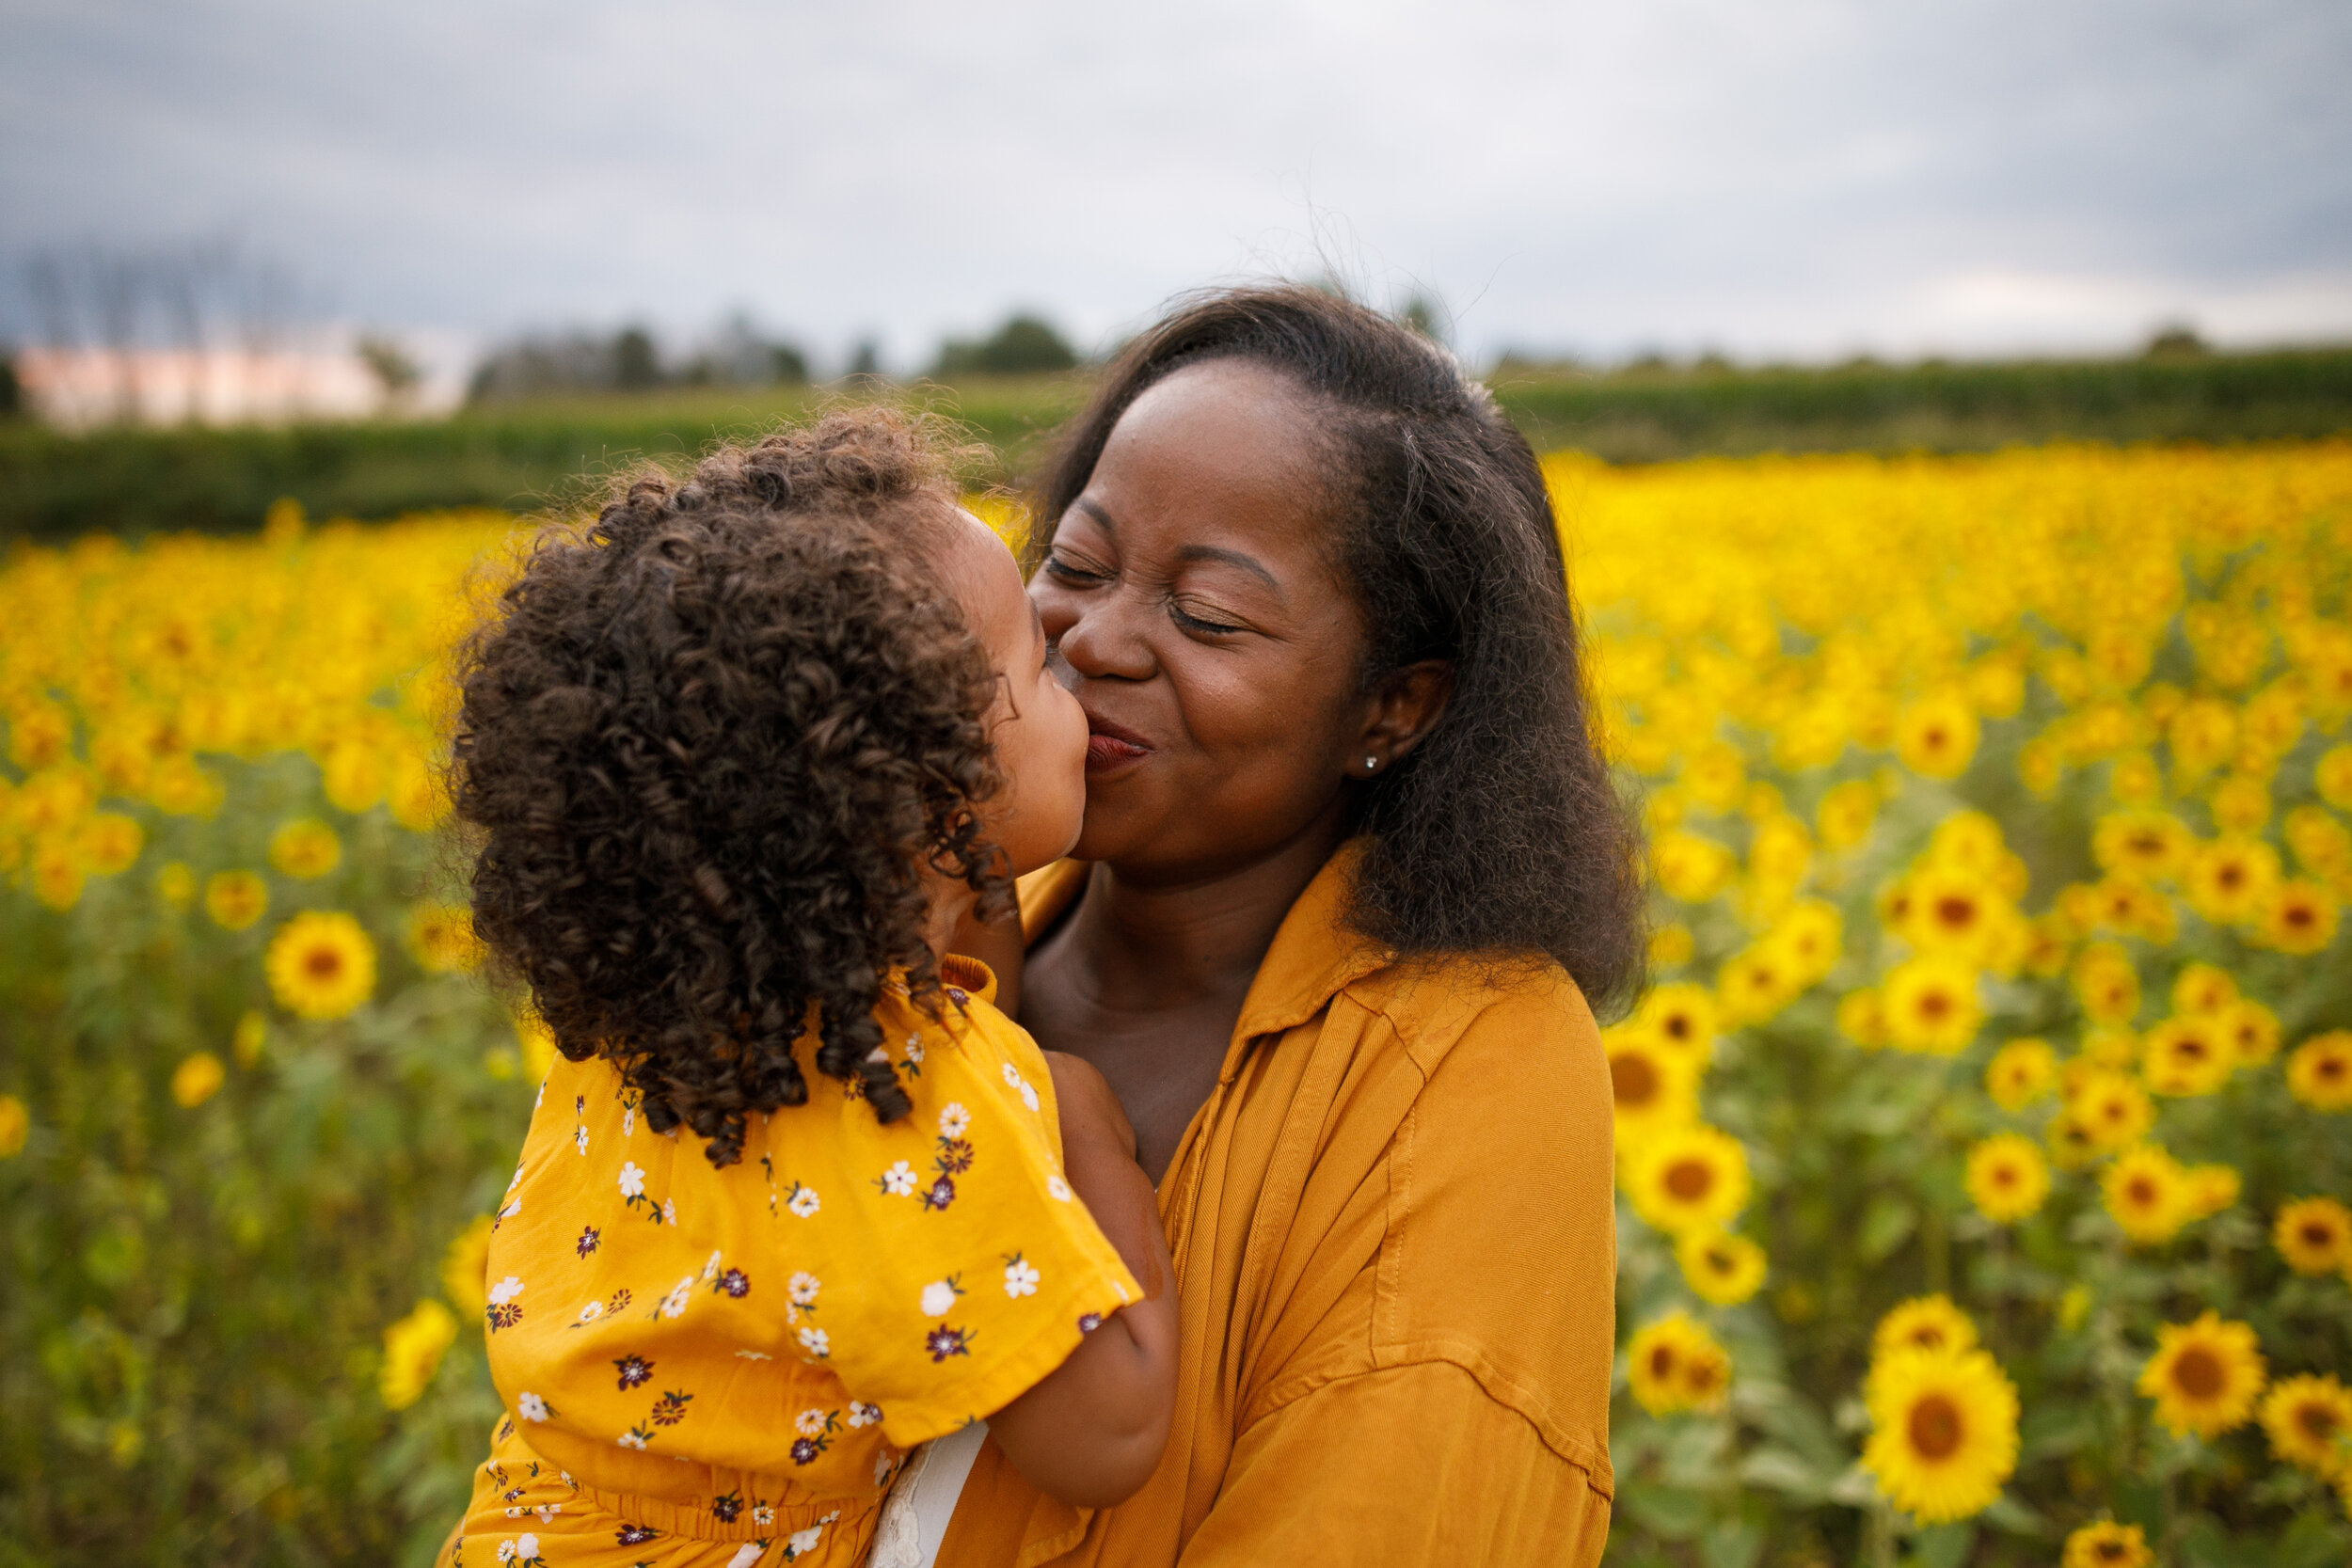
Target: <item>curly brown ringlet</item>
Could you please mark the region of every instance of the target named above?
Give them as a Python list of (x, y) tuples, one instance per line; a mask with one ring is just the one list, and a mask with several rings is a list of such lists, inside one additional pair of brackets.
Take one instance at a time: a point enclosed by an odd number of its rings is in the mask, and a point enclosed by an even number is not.
[(919, 1006), (940, 1006), (922, 868), (965, 880), (991, 912), (1007, 908), (1010, 890), (971, 809), (1001, 786), (985, 723), (996, 679), (951, 590), (926, 565), (956, 522), (947, 449), (924, 420), (869, 407), (710, 451), (682, 482), (653, 468), (616, 481), (593, 522), (546, 529), (489, 618), (461, 649), (452, 786), (456, 814), (475, 836), (471, 903), (476, 929), (504, 969), (523, 982), (567, 1058), (612, 1058), (657, 1132), (686, 1124), (720, 1167), (739, 1159), (747, 1114), (803, 1103), (810, 1091), (791, 1047), (813, 1027), (817, 1067), (893, 1121), (909, 1110), (872, 1015), (887, 977), (899, 971)]

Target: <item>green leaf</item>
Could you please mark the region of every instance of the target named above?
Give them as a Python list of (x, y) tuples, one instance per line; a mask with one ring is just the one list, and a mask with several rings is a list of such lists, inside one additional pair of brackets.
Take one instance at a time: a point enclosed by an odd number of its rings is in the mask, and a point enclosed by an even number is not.
[(2272, 1568), (2338, 1568), (2352, 1558), (2352, 1532), (2324, 1511), (2312, 1511), (2300, 1513), (2280, 1536), (2272, 1557)]
[(1740, 1477), (1744, 1485), (1783, 1493), (1801, 1502), (1811, 1503), (1824, 1498), (1836, 1478), (1836, 1471), (1819, 1468), (1789, 1449), (1767, 1445), (1753, 1451), (1741, 1462)]
[(1766, 1542), (1766, 1531), (1762, 1521), (1739, 1516), (1716, 1519), (1707, 1527), (1700, 1541), (1700, 1559), (1706, 1568), (1753, 1568), (1762, 1554)]
[(1708, 1502), (1703, 1493), (1685, 1488), (1665, 1486), (1650, 1482), (1632, 1481), (1620, 1483), (1617, 1500), (1630, 1519), (1647, 1532), (1668, 1541), (1689, 1540), (1697, 1534), (1705, 1521)]
[(1909, 1560), (1922, 1568), (1959, 1568), (1967, 1559), (1977, 1536), (1977, 1526), (1972, 1519), (1929, 1527), (1915, 1536)]
[(1857, 1254), (1864, 1261), (1876, 1262), (1883, 1259), (1912, 1233), (1918, 1222), (1918, 1212), (1909, 1201), (1893, 1194), (1882, 1192), (1873, 1196), (1865, 1212), (1856, 1243)]

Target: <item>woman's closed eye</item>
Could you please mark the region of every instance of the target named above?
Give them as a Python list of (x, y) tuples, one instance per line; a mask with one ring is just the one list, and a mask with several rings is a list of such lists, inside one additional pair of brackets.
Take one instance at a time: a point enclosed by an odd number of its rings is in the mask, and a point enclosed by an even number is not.
[(1108, 580), (1110, 574), (1056, 549), (1047, 555), (1041, 568), (1055, 579), (1074, 586), (1088, 586)]
[(1230, 613), (1218, 608), (1197, 601), (1177, 597), (1169, 600), (1169, 614), (1185, 630), (1204, 635), (1230, 635), (1242, 633), (1249, 629), (1247, 626), (1227, 618)]

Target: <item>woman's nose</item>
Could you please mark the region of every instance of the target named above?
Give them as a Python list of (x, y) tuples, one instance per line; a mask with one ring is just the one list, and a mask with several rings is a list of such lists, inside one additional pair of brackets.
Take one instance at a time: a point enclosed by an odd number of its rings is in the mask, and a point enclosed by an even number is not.
[[(1067, 666), (1085, 679), (1148, 679), (1157, 669), (1135, 606), (1125, 593), (1112, 593), (1095, 598), (1072, 610), (1054, 640)], [(1049, 635), (1054, 634), (1053, 616), (1046, 622)]]

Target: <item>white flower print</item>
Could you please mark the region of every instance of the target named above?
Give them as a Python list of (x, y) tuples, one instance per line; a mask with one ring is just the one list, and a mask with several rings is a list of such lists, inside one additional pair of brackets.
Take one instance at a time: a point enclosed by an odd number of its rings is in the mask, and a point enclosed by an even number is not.
[(715, 1249), (710, 1255), (701, 1271), (700, 1277), (701, 1281), (707, 1282), (715, 1276), (721, 1267), (723, 1253)]
[(1016, 1253), (1009, 1260), (1004, 1272), (1004, 1289), (1009, 1298), (1017, 1298), (1035, 1294), (1041, 1276), (1037, 1268)]
[(533, 1534), (526, 1533), (516, 1538), (515, 1544), (517, 1556), (526, 1560), (537, 1558), (539, 1553), (537, 1537)]
[(622, 1133), (626, 1139), (633, 1134), (635, 1113), (634, 1104), (625, 1106), (622, 1123)]
[(787, 1283), (787, 1291), (790, 1302), (796, 1307), (814, 1307), (821, 1287), (820, 1279), (814, 1275), (802, 1271), (791, 1275)]
[(882, 1411), (877, 1406), (854, 1401), (850, 1403), (847, 1418), (847, 1425), (852, 1429), (859, 1429), (871, 1424), (877, 1424), (882, 1420)]
[[(516, 1544), (511, 1540), (501, 1543), (497, 1550), (497, 1560), (502, 1564), (514, 1562), (516, 1555)], [(509, 1509), (508, 1513), (509, 1516), (518, 1516), (519, 1510)]]
[(755, 1542), (740, 1545), (728, 1563), (728, 1568), (754, 1568), (766, 1549), (761, 1544)]
[(496, 1221), (502, 1224), (506, 1219), (513, 1218), (522, 1211), (521, 1199), (516, 1198), (505, 1205), (496, 1215)]
[(907, 1062), (918, 1065), (924, 1060), (924, 1047), (919, 1034), (911, 1034), (907, 1039), (904, 1055)]
[(820, 1200), (815, 1189), (804, 1186), (796, 1181), (787, 1198), (787, 1207), (796, 1217), (806, 1218), (816, 1215), (820, 1207)]
[(736, 1356), (755, 1361), (765, 1361), (772, 1359), (771, 1355), (765, 1353), (754, 1350), (744, 1349), (739, 1349), (735, 1352)]
[(1038, 1112), (1041, 1107), (1040, 1098), (1035, 1088), (1025, 1082), (1019, 1085), (1019, 1093), (1026, 1108), (1033, 1113)]
[(1046, 1185), (1049, 1196), (1059, 1201), (1067, 1202), (1072, 1199), (1073, 1194), (1065, 1180), (1060, 1175), (1049, 1175)]
[(673, 1226), (677, 1224), (674, 1200), (665, 1198), (662, 1203), (660, 1209), (662, 1223)]
[(584, 1124), (576, 1128), (576, 1146), (579, 1153), (583, 1156), (587, 1155), (589, 1140), (587, 1129)]
[(675, 1319), (682, 1315), (690, 1301), (692, 1289), (697, 1281), (691, 1275), (680, 1280), (666, 1296), (660, 1306), (659, 1312), (663, 1318)]
[(762, 1503), (755, 1504), (752, 1512), (752, 1518), (755, 1526), (765, 1527), (772, 1524), (774, 1520), (774, 1513), (771, 1506)]
[(632, 1162), (625, 1162), (619, 1172), (619, 1188), (625, 1198), (637, 1198), (644, 1196), (645, 1172)]
[(644, 1449), (648, 1444), (645, 1436), (636, 1430), (630, 1430), (622, 1433), (616, 1441), (620, 1447), (634, 1449)]
[(488, 1290), (487, 1298), (489, 1304), (502, 1306), (511, 1303), (526, 1287), (517, 1276), (508, 1275)]
[(951, 1101), (942, 1109), (938, 1120), (939, 1135), (950, 1139), (961, 1138), (969, 1127), (969, 1113), (961, 1103)]
[(525, 1391), (517, 1396), (516, 1411), (524, 1419), (534, 1422), (544, 1422), (548, 1419), (550, 1412), (543, 1398), (535, 1393)]
[(577, 1316), (574, 1326), (583, 1326), (596, 1321), (602, 1316), (605, 1309), (602, 1301), (591, 1300), (580, 1307)]
[(824, 1433), (828, 1425), (828, 1413), (821, 1409), (812, 1408), (802, 1411), (796, 1418), (796, 1430), (803, 1436), (816, 1436)]
[(824, 1329), (804, 1326), (798, 1331), (798, 1341), (813, 1359), (825, 1359), (829, 1354), (829, 1337)]
[(892, 1456), (887, 1449), (877, 1454), (874, 1471), (874, 1485), (878, 1488), (882, 1487), (889, 1479), (892, 1465)]
[(920, 1309), (927, 1317), (941, 1318), (953, 1309), (956, 1299), (963, 1293), (956, 1276), (951, 1275), (925, 1286), (919, 1299)]
[(551, 1522), (554, 1517), (562, 1513), (562, 1504), (558, 1503), (540, 1504), (532, 1510), (543, 1526)]
[(821, 1538), (824, 1525), (820, 1523), (794, 1533), (787, 1538), (787, 1560), (814, 1550)]
[(1001, 1077), (1009, 1086), (1019, 1086), (1023, 1081), (1022, 1076), (1011, 1063), (1007, 1062), (1000, 1065)]
[(879, 1179), (882, 1189), (886, 1196), (907, 1196), (914, 1191), (919, 1179), (910, 1163), (902, 1160), (898, 1162)]

